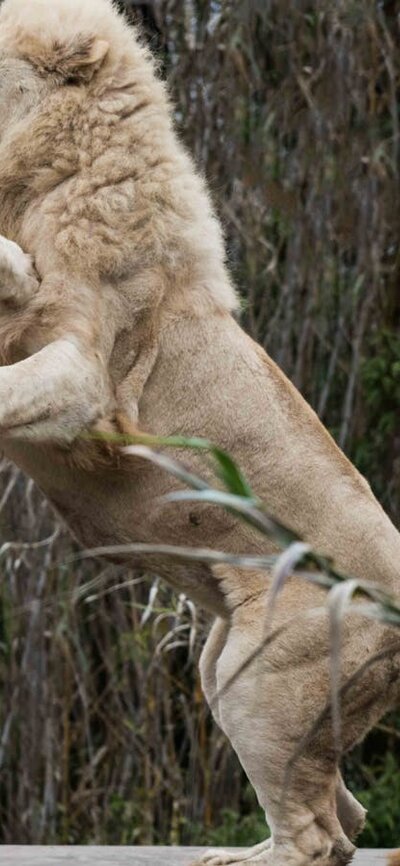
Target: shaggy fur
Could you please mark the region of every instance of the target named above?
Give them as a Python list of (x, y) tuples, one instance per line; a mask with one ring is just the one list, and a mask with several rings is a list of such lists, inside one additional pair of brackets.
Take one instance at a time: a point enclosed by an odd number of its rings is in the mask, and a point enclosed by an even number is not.
[[(111, 467), (78, 451), (81, 434), (121, 412), (156, 434), (204, 435), (230, 450), (271, 512), (350, 574), (376, 581), (388, 591), (399, 592), (400, 539), (365, 482), (335, 445), (310, 408), (263, 351), (246, 336), (230, 315), (237, 303), (225, 266), (222, 236), (203, 183), (174, 133), (167, 96), (147, 51), (108, 0), (5, 0), (0, 9), (0, 109), (5, 120), (0, 137), (0, 229), (14, 244), (0, 243), (0, 342), (5, 365), (0, 370), (0, 432), (3, 451), (37, 481), (85, 546), (143, 542), (206, 545), (234, 552), (273, 550), (249, 529), (221, 511), (201, 504), (169, 503), (162, 497), (177, 485), (168, 475), (141, 459), (124, 460)], [(224, 690), (234, 671), (263, 639), (268, 599), (268, 579), (264, 573), (196, 564), (185, 565), (154, 555), (146, 563), (217, 616), (201, 661), (203, 687), (216, 719), (231, 740), (271, 825), (272, 840), (243, 855), (210, 852), (205, 859), (212, 866), (244, 860), (266, 866), (337, 866), (352, 860), (353, 840), (363, 825), (364, 811), (347, 790), (339, 774), (330, 721), (326, 719), (293, 768), (284, 798), (287, 765), (294, 749), (330, 698), (329, 631), (322, 592), (293, 577), (282, 593), (273, 625), (286, 627), (247, 670)], [(348, 616), (343, 635), (342, 676), (347, 677), (376, 652), (382, 655), (343, 698), (343, 748), (350, 749), (389, 707), (399, 704), (399, 648), (392, 633), (354, 613)], [(200, 456), (191, 455), (192, 468), (204, 470)], [(142, 567), (142, 559), (129, 557), (130, 563)]]
[[(168, 101), (162, 84), (156, 79), (148, 53), (133, 38), (125, 22), (111, 12), (109, 2), (56, 3), (45, 13), (43, 3), (4, 2), (1, 13), (0, 48), (5, 59), (10, 55), (32, 65), (44, 90), (26, 123), (12, 125), (9, 135), (5, 135), (0, 152), (2, 230), (34, 253), (36, 266), (42, 280), (40, 292), (17, 317), (3, 321), (0, 335), (4, 360), (10, 360), (15, 343), (21, 351), (21, 336), (29, 354), (64, 330), (66, 316), (72, 332), (81, 334), (85, 343), (100, 341), (107, 365), (113, 352), (111, 373), (117, 368), (117, 400), (120, 409), (133, 421), (142, 390), (155, 362), (160, 303), (165, 300), (171, 312), (185, 306), (184, 310), (203, 313), (205, 308), (227, 310), (235, 307), (235, 298), (225, 269), (221, 233), (202, 182), (193, 172), (191, 162), (177, 143), (171, 125)], [(112, 315), (93, 317), (93, 298), (89, 289), (102, 283), (104, 300), (112, 309)], [(22, 196), (15, 196), (15, 185), (23, 184)], [(59, 288), (67, 279), (69, 298)], [(39, 313), (44, 320), (38, 332)], [(190, 285), (189, 305), (185, 293)], [(111, 290), (117, 282), (118, 293)], [(100, 327), (104, 334), (94, 334)]]

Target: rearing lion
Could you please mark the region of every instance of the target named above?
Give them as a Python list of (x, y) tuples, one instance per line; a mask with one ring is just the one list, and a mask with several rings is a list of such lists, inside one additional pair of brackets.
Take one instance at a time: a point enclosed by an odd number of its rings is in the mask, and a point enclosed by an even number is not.
[[(207, 437), (232, 452), (270, 512), (349, 573), (375, 581), (391, 592), (399, 592), (400, 538), (360, 475), (339, 450), (307, 404), (263, 351), (240, 328), (232, 316), (237, 301), (225, 265), (221, 232), (203, 182), (175, 134), (165, 89), (155, 74), (150, 55), (109, 0), (4, 0), (0, 10), (0, 228), (5, 237), (0, 240), (0, 343), (4, 366), (0, 370), (0, 434), (2, 450), (38, 483), (84, 545), (121, 544), (137, 541), (211, 546), (229, 551), (266, 551), (266, 544), (227, 514), (207, 506), (167, 503), (161, 498), (175, 483), (158, 468), (139, 459), (113, 466), (76, 459), (80, 435), (120, 411), (156, 435), (179, 433)], [(323, 593), (293, 577), (282, 594), (274, 623), (287, 628), (225, 692), (225, 683), (262, 638), (269, 589), (266, 574), (198, 564), (185, 565), (154, 555), (151, 562), (159, 574), (217, 616), (201, 660), (203, 688), (219, 724), (229, 737), (268, 817), (273, 839), (240, 855), (211, 851), (204, 859), (213, 866), (234, 862), (272, 866), (335, 866), (350, 862), (365, 815), (340, 778), (329, 718), (294, 765), (288, 789), (282, 798), (288, 760), (329, 699), (329, 641)], [(354, 613), (346, 617), (341, 676), (350, 676), (362, 662), (382, 650), (380, 658), (343, 698), (343, 747), (349, 750), (387, 709), (400, 701), (399, 648), (390, 632)], [(195, 469), (201, 458), (190, 457)]]

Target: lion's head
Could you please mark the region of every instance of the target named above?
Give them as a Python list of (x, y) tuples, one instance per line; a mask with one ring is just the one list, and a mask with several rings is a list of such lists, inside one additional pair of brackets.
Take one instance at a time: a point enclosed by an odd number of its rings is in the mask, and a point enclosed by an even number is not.
[(30, 113), (50, 94), (61, 87), (89, 83), (101, 68), (109, 52), (109, 41), (105, 36), (117, 27), (120, 38), (127, 27), (109, 0), (92, 0), (82, 3), (77, 0), (54, 0), (51, 4), (38, 0), (4, 0), (0, 8), (0, 110), (2, 121), (2, 136), (17, 122)]

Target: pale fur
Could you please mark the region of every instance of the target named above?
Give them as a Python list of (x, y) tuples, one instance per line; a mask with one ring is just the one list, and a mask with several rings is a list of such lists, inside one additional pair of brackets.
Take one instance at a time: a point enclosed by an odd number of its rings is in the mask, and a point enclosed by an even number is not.
[[(222, 236), (202, 180), (175, 135), (166, 91), (156, 76), (150, 55), (107, 0), (5, 0), (0, 11), (0, 107), (7, 120), (0, 138), (0, 230), (35, 258), (37, 276), (21, 252), (0, 243), (0, 339), (6, 367), (0, 368), (0, 427), (3, 452), (35, 479), (85, 546), (142, 542), (205, 545), (234, 552), (274, 550), (229, 514), (205, 505), (167, 503), (163, 495), (177, 486), (170, 476), (141, 459), (123, 458), (116, 464), (79, 460), (81, 434), (123, 407), (146, 430), (162, 435), (177, 433), (206, 436), (232, 452), (270, 512), (348, 572), (399, 594), (400, 537), (374, 498), (369, 487), (336, 446), (311, 409), (263, 351), (246, 336), (230, 315), (237, 303), (225, 265)], [(285, 795), (286, 767), (295, 747), (330, 699), (329, 636), (324, 593), (293, 577), (282, 592), (272, 626), (285, 627), (249, 668), (223, 691), (231, 676), (264, 637), (269, 581), (265, 573), (176, 562), (157, 554), (145, 559), (125, 554), (131, 565), (152, 568), (217, 616), (201, 660), (203, 688), (219, 725), (228, 735), (254, 787), (272, 829), (272, 841), (239, 856), (213, 851), (205, 859), (211, 864), (242, 862), (273, 866), (339, 866), (350, 861), (365, 814), (341, 781), (328, 718), (293, 768)], [(341, 674), (346, 677), (375, 652), (387, 650), (343, 699), (343, 745), (350, 749), (389, 706), (399, 704), (399, 649), (393, 633), (355, 613), (345, 619)], [(206, 471), (200, 455), (184, 456), (196, 471)], [(19, 294), (25, 262), (30, 291)]]

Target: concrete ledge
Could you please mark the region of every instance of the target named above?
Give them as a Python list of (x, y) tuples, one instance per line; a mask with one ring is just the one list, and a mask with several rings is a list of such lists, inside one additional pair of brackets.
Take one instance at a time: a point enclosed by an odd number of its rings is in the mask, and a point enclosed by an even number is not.
[[(0, 866), (188, 866), (206, 849), (202, 848), (156, 847), (59, 846), (58, 846), (0, 846)], [(387, 866), (389, 851), (362, 850), (357, 852), (353, 862), (357, 866)]]

